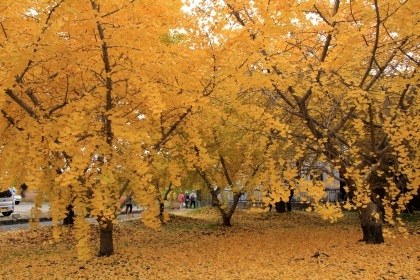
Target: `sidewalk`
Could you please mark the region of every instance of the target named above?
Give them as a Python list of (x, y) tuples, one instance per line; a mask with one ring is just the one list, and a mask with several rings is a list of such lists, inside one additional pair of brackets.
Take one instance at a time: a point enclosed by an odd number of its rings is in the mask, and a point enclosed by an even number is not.
[[(29, 202), (21, 202), (20, 204), (15, 206), (15, 209), (11, 216), (3, 216), (0, 212), (0, 226), (3, 225), (20, 224), (29, 223), (30, 219), (30, 214), (32, 207), (36, 204)], [(40, 222), (51, 221), (51, 218), (49, 218), (49, 207), (50, 207), (48, 203), (44, 203), (41, 209)], [(135, 206), (132, 212), (134, 214), (140, 214), (143, 210), (141, 207)], [(125, 211), (122, 211), (117, 217), (118, 220), (125, 216)]]

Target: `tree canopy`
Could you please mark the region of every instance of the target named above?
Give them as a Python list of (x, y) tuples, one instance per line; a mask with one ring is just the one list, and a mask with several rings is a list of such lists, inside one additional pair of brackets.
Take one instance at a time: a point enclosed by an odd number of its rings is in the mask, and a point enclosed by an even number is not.
[(119, 211), (121, 195), (129, 189), (147, 210), (143, 215), (143, 221), (154, 228), (158, 226), (159, 207), (156, 201), (156, 186), (172, 184), (177, 186), (192, 172), (198, 172), (210, 189), (222, 182), (240, 194), (258, 186), (270, 195), (267, 201), (283, 199), (293, 190), (314, 196), (313, 209), (332, 221), (341, 216), (341, 205), (322, 202), (325, 184), (316, 180), (308, 181), (301, 177), (303, 167), (311, 173), (315, 164), (331, 174), (337, 169), (351, 197), (344, 207), (359, 210), (365, 242), (382, 243), (382, 214), (388, 223), (403, 226), (401, 219), (395, 219), (420, 187), (419, 72), (419, 37), (417, 1), (251, 1), (145, 1), (111, 0), (7, 1), (0, 3), (0, 88), (1, 128), (0, 175), (2, 189), (18, 182), (25, 183), (39, 192), (38, 203), (50, 199), (54, 225), (66, 216), (68, 204), (78, 213), (75, 227), (81, 256), (88, 255), (85, 213), (93, 216), (101, 225), (100, 255), (112, 254), (112, 225)]

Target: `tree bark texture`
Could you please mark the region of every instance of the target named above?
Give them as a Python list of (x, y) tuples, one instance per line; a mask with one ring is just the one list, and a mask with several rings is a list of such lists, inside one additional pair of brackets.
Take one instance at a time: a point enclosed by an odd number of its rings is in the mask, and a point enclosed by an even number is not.
[(239, 200), (239, 199), (242, 194), (243, 193), (235, 193), (234, 196), (232, 205), (227, 213), (222, 207), (221, 208), (220, 202), (217, 206), (220, 213), (222, 217), (222, 226), (232, 226), (231, 221), (231, 219), (237, 207)]
[(100, 249), (98, 255), (101, 256), (108, 256), (112, 255), (114, 251), (113, 242), (113, 225), (112, 221), (108, 220), (110, 221), (105, 221), (105, 225), (101, 225), (100, 228)]
[(163, 203), (160, 199), (159, 203), (159, 207), (160, 211), (159, 216), (162, 223), (164, 220), (164, 201)]
[(286, 211), (286, 204), (285, 202), (281, 200), (281, 201), (275, 203), (275, 206), (276, 212), (281, 213), (285, 213)]
[(368, 203), (367, 207), (363, 208), (359, 208), (359, 216), (363, 233), (363, 237), (362, 241), (363, 241), (369, 244), (379, 244), (384, 243), (383, 233), (382, 226), (382, 218), (377, 219), (373, 215), (376, 213), (380, 213), (381, 218), (382, 217), (381, 210), (380, 206), (373, 201)]
[(222, 213), (222, 225), (225, 226), (230, 226), (228, 227), (232, 226), (231, 221), (231, 219), (232, 215), (229, 215), (225, 213)]

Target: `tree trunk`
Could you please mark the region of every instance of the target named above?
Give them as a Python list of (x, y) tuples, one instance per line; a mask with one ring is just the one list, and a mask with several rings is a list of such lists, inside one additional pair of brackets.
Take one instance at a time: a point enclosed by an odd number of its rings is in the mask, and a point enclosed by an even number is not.
[[(171, 185), (172, 187), (172, 182), (171, 182), (168, 187), (162, 200), (159, 194), (158, 195), (159, 204), (160, 210), (160, 214), (159, 214), (161, 222), (163, 223), (164, 221), (164, 211), (165, 201), (169, 200), (168, 199), (168, 196), (169, 194), (172, 190)], [(156, 186), (157, 188), (158, 190), (158, 186)]]
[(105, 224), (101, 225), (100, 226), (100, 249), (98, 255), (99, 256), (109, 256), (113, 254), (114, 253), (113, 242), (113, 224), (111, 220), (104, 221)]
[(74, 223), (74, 218), (75, 214), (73, 210), (73, 207), (70, 203), (66, 208), (67, 212), (68, 211), (66, 216), (63, 220), (63, 225), (73, 225)]
[(281, 213), (285, 213), (286, 211), (286, 204), (285, 202), (281, 200), (281, 201), (275, 203), (275, 206), (276, 212)]
[(345, 202), (346, 198), (346, 193), (345, 189), (346, 183), (342, 181), (340, 181), (340, 185), (339, 190), (340, 192), (339, 197), (339, 201), (341, 202)]
[(287, 211), (291, 212), (292, 210), (292, 201), (294, 194), (294, 190), (290, 190), (290, 194), (287, 204)]
[(231, 221), (231, 217), (233, 216), (225, 213), (222, 213), (222, 225), (225, 226), (230, 226), (228, 227), (232, 226)]
[(240, 196), (241, 198), (242, 193), (239, 192), (234, 194), (234, 197), (232, 205), (227, 213), (226, 212), (220, 205), (221, 204), (217, 205), (217, 206), (222, 217), (222, 225), (225, 226), (232, 226), (231, 221), (231, 219), (237, 207), (239, 200)]
[[(359, 208), (359, 216), (363, 233), (363, 237), (362, 241), (363, 241), (369, 244), (379, 244), (384, 243), (383, 233), (382, 228), (382, 212), (380, 206), (373, 201), (368, 203), (367, 207), (363, 208)], [(380, 216), (379, 219), (375, 218), (373, 214), (379, 213)]]
[(159, 215), (161, 222), (164, 222), (164, 201), (163, 203), (160, 199), (159, 202), (159, 207), (160, 211)]
[(205, 173), (200, 171), (198, 168), (197, 171), (204, 181), (210, 192), (212, 197), (212, 206), (217, 207), (222, 217), (222, 225), (225, 226), (232, 226), (231, 222), (231, 218), (238, 204), (239, 200), (239, 199), (242, 194), (241, 192), (237, 193), (234, 194), (234, 198), (233, 203), (230, 209), (226, 214), (226, 212), (222, 207), (220, 202), (217, 196), (220, 192), (221, 190), (218, 186), (215, 190), (212, 185), (208, 179)]

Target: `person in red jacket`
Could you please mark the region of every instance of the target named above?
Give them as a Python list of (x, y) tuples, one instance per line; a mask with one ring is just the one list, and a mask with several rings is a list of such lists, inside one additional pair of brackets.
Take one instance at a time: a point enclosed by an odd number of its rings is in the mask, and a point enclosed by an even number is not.
[(185, 202), (185, 198), (183, 193), (180, 193), (178, 197), (178, 201), (180, 205), (180, 208), (178, 209), (182, 209), (183, 205), (184, 207)]

